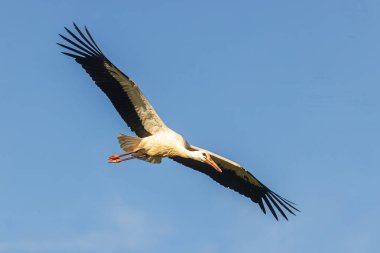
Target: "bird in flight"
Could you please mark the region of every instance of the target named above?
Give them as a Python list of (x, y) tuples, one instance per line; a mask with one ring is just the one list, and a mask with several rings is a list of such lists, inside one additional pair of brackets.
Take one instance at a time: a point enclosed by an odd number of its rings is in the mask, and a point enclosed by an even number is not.
[(125, 153), (110, 156), (107, 162), (118, 163), (132, 159), (138, 159), (152, 163), (160, 163), (163, 158), (167, 157), (177, 162), (207, 175), (220, 184), (233, 190), (247, 197), (259, 205), (262, 211), (266, 214), (265, 203), (274, 217), (278, 220), (277, 210), (287, 221), (286, 211), (294, 215), (297, 210), (294, 203), (273, 192), (239, 164), (226, 158), (207, 150), (189, 144), (184, 137), (166, 126), (155, 110), (134, 82), (107, 59), (96, 43), (86, 27), (82, 32), (74, 22), (76, 34), (65, 27), (69, 36), (58, 35), (69, 44), (56, 43), (69, 51), (62, 53), (75, 59), (86, 71), (91, 77), (99, 88), (106, 94), (122, 118), (137, 136), (130, 136), (122, 134), (118, 134), (118, 141)]

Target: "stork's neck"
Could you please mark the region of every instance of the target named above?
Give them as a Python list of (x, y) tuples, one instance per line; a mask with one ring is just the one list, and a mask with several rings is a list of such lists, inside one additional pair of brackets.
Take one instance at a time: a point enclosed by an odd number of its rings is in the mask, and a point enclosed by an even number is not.
[(201, 161), (202, 156), (201, 155), (199, 151), (192, 151), (185, 148), (184, 151), (183, 151), (181, 156), (185, 158), (188, 158), (193, 159), (199, 161)]

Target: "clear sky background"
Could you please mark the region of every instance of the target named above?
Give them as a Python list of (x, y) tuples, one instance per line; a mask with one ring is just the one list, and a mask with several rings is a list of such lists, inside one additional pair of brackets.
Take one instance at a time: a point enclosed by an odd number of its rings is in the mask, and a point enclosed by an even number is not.
[[(380, 252), (378, 239), (380, 231), (379, 169), (380, 163), (380, 2), (374, 0), (258, 1), (2, 1), (0, 12), (0, 117), (0, 253), (89, 252), (161, 252), (240, 253), (263, 252)], [(275, 221), (272, 216), (263, 214), (257, 205), (212, 181), (208, 177), (168, 160), (159, 165), (135, 161), (114, 165), (106, 164), (107, 156), (121, 152), (116, 137), (118, 133), (132, 134), (107, 99), (78, 64), (60, 53), (61, 49), (54, 43), (62, 41), (57, 34), (64, 33), (63, 26), (72, 27), (72, 21), (90, 28), (98, 44), (109, 59), (136, 82), (169, 126), (185, 136), (190, 143), (206, 148), (237, 161), (276, 192), (297, 203), (302, 213), (288, 221)]]

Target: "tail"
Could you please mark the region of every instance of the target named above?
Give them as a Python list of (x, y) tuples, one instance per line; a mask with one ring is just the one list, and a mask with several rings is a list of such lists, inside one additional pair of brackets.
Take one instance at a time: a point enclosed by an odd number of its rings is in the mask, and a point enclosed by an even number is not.
[(119, 134), (118, 136), (118, 140), (121, 148), (128, 153), (131, 152), (133, 152), (137, 148), (141, 141), (141, 138), (132, 136), (128, 136), (123, 134)]

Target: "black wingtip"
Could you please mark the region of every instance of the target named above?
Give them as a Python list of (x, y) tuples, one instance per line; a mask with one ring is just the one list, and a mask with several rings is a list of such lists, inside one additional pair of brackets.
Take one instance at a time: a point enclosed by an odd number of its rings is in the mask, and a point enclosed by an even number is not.
[(74, 20), (72, 23), (75, 29), (79, 29), (76, 23), (75, 22)]
[(85, 25), (85, 30), (88, 36), (98, 51), (102, 54), (102, 52), (96, 43), (89, 31), (87, 27)]
[(264, 205), (261, 198), (260, 200), (259, 198), (258, 202), (260, 209), (264, 212), (262, 213), (266, 214), (266, 210)]
[(264, 200), (266, 204), (270, 210), (275, 219), (278, 221), (278, 217), (272, 205), (269, 201), (267, 197), (265, 196), (267, 195), (263, 195), (262, 197)]
[(83, 59), (84, 57), (77, 55), (65, 52), (60, 52), (65, 55), (66, 55), (75, 59)]
[(83, 42), (83, 41), (70, 31), (68, 30), (69, 33), (80, 43), (88, 49), (94, 53), (94, 54), (99, 56), (103, 54), (102, 53), (101, 51), (97, 49), (97, 47), (92, 44), (86, 37), (75, 23), (73, 23), (75, 29), (83, 40), (86, 42), (87, 42), (87, 44)]
[(293, 212), (294, 211), (290, 209), (293, 209), (299, 211), (299, 210), (295, 208), (295, 207), (279, 198), (278, 194), (276, 194), (273, 192), (269, 192), (268, 195), (269, 196), (273, 197), (277, 202), (278, 203), (290, 213), (294, 215), (295, 216), (297, 215)]
[(297, 204), (279, 195), (274, 192), (272, 192), (272, 193), (281, 199), (289, 204), (293, 205), (297, 205)]
[(277, 209), (286, 220), (288, 220), (287, 216), (286, 215), (279, 205), (277, 203), (273, 198), (270, 193), (268, 194), (267, 195), (267, 196), (274, 206), (275, 204), (275, 206)]
[(89, 57), (91, 55), (88, 55), (78, 50), (68, 46), (64, 45), (60, 43), (57, 43), (58, 45), (64, 48), (76, 53), (85, 57)]

